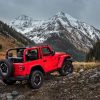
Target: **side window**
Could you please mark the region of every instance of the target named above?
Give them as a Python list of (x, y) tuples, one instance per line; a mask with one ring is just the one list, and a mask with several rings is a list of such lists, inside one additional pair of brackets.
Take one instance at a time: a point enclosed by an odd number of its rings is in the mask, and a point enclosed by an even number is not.
[(34, 50), (28, 50), (26, 53), (26, 61), (31, 61), (39, 59), (38, 58), (38, 50), (36, 49), (32, 49)]
[(43, 48), (42, 49), (43, 56), (47, 56), (51, 54), (51, 50), (49, 48), (45, 47)]

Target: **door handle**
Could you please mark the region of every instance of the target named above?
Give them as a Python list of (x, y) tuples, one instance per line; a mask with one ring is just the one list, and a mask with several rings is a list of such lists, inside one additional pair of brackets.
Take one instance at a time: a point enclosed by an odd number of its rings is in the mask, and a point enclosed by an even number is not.
[(43, 62), (46, 62), (48, 60), (43, 60)]

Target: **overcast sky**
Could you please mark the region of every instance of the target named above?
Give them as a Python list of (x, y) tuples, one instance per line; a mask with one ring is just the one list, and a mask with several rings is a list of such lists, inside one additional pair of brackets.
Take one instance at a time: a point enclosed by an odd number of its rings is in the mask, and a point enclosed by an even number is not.
[(93, 25), (99, 28), (100, 28), (100, 0), (0, 0), (0, 20), (4, 20), (9, 21), (23, 14), (27, 15), (33, 18), (34, 19), (47, 19), (52, 16), (56, 14), (58, 12), (62, 11), (69, 14), (74, 17), (91, 25)]

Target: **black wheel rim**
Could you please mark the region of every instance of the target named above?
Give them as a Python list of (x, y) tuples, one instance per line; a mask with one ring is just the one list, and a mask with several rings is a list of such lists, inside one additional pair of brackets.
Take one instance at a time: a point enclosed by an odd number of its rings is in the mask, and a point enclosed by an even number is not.
[(0, 66), (0, 70), (2, 75), (7, 75), (8, 71), (8, 67), (5, 63), (1, 63)]
[(41, 84), (41, 75), (39, 74), (35, 74), (32, 80), (32, 82), (33, 82), (35, 86), (37, 86)]

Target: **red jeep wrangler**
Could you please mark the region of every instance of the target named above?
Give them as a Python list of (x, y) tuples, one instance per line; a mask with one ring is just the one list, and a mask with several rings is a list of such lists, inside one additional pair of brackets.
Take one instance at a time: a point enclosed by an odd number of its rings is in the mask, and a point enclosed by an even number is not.
[(38, 46), (23, 48), (19, 48), (9, 49), (6, 54), (6, 59), (0, 61), (0, 79), (6, 84), (11, 85), (15, 83), (17, 81), (28, 80), (29, 85), (33, 88), (35, 89), (40, 88), (41, 84), (42, 86), (43, 80), (45, 78), (43, 78), (46, 73), (49, 73), (56, 70), (57, 71), (63, 76), (73, 72), (73, 67), (71, 57), (70, 55), (63, 52), (55, 52), (51, 47), (47, 45), (42, 45), (44, 46)]

